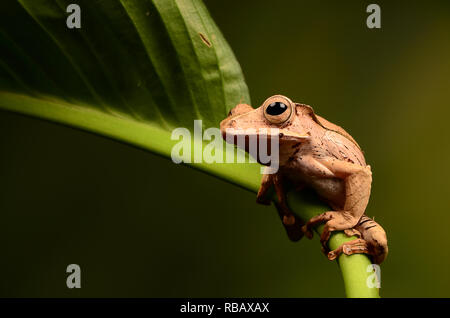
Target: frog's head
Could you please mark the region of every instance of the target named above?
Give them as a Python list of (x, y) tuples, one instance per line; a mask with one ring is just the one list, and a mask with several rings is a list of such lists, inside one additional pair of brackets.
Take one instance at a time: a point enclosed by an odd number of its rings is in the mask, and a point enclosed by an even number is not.
[(298, 144), (308, 140), (317, 126), (314, 113), (310, 106), (292, 102), (289, 98), (281, 95), (274, 95), (266, 100), (259, 108), (255, 109), (246, 104), (239, 104), (229, 112), (228, 117), (223, 120), (220, 124), (220, 128), (224, 139), (228, 141), (232, 140), (236, 145), (237, 139), (236, 137), (244, 134), (246, 137), (245, 149), (247, 152), (249, 146), (248, 141), (250, 136), (256, 135), (258, 143), (264, 138), (268, 140), (278, 134), (280, 150), (290, 145)]

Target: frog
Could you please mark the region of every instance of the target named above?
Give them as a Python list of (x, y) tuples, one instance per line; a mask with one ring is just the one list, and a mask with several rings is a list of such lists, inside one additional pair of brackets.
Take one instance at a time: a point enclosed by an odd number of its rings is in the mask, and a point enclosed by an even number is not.
[[(265, 138), (267, 143), (269, 139), (277, 137), (279, 146), (278, 171), (263, 174), (256, 200), (262, 204), (270, 204), (272, 200), (272, 189), (275, 189), (276, 197), (275, 205), (289, 238), (293, 241), (298, 241), (304, 236), (312, 239), (314, 227), (324, 223), (324, 228), (320, 236), (323, 252), (330, 253), (327, 244), (332, 232), (337, 231), (357, 232), (361, 221), (369, 201), (371, 191), (372, 177), (371, 166), (366, 164), (364, 153), (354, 138), (341, 127), (316, 114), (310, 105), (293, 102), (290, 98), (278, 94), (268, 98), (256, 109), (245, 103), (238, 103), (220, 123), (220, 128), (223, 138), (228, 142), (232, 142), (239, 146), (243, 145), (236, 142), (238, 134), (244, 131), (252, 131), (259, 143)], [(289, 209), (287, 202), (287, 192), (291, 190), (300, 191), (305, 188), (311, 188), (331, 209), (304, 222)], [(374, 250), (387, 251), (387, 240), (380, 234), (378, 240), (371, 242), (379, 247), (361, 249), (362, 240), (355, 243), (354, 250), (360, 250), (370, 255)], [(349, 243), (330, 254), (330, 258), (343, 252), (349, 251)], [(243, 146), (245, 151), (249, 151), (249, 145), (247, 141)], [(358, 239), (362, 239), (363, 230)], [(263, 164), (259, 158), (254, 158)]]

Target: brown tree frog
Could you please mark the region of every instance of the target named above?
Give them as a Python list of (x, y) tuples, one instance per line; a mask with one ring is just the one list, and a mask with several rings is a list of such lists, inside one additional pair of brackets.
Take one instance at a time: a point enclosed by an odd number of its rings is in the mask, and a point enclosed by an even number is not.
[[(259, 108), (255, 109), (246, 104), (238, 104), (220, 124), (222, 134), (226, 139), (226, 134), (233, 134), (233, 129), (240, 130), (252, 129), (259, 138), (270, 138), (270, 134), (263, 135), (257, 131), (276, 129), (279, 135), (279, 170), (272, 174), (264, 174), (257, 196), (257, 203), (270, 204), (269, 189), (273, 186), (278, 198), (277, 207), (283, 223), (291, 240), (299, 240), (304, 235), (311, 239), (313, 226), (326, 223), (321, 236), (321, 243), (326, 251), (327, 243), (332, 231), (345, 231), (349, 234), (358, 232), (361, 237), (352, 244), (348, 243), (328, 256), (332, 259), (342, 252), (347, 254), (360, 252), (374, 255), (374, 250), (381, 251), (376, 259), (383, 259), (387, 251), (386, 235), (380, 226), (372, 227), (369, 235), (368, 229), (360, 227), (369, 222), (363, 216), (370, 197), (372, 178), (371, 167), (366, 164), (362, 150), (354, 139), (342, 128), (315, 114), (311, 106), (292, 102), (289, 98), (281, 95), (274, 95), (266, 100)], [(312, 188), (333, 210), (315, 216), (305, 224), (290, 211), (286, 202), (286, 186), (296, 189), (307, 187)], [(376, 238), (369, 243), (376, 246), (369, 249), (361, 242), (365, 239), (364, 235)], [(372, 233), (381, 230), (380, 235)]]

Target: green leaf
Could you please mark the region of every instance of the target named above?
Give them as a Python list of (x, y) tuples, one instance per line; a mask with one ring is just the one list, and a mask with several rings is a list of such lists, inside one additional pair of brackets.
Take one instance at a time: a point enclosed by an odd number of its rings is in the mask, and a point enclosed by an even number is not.
[[(250, 101), (241, 70), (228, 45), (200, 1), (79, 1), (82, 12), (82, 29), (68, 29), (66, 25), (66, 8), (72, 1), (22, 0), (17, 3), (3, 2), (2, 12), (13, 12), (1, 18), (2, 56), (2, 80), (0, 88), (36, 97), (43, 100), (55, 95), (68, 103), (94, 109), (107, 114), (140, 122), (151, 123), (165, 129), (181, 126), (191, 126), (194, 119), (203, 119), (205, 126), (216, 126), (231, 107), (240, 101)], [(8, 80), (8, 76), (15, 81)]]
[[(110, 1), (77, 1), (81, 8), (81, 29), (67, 29), (66, 20), (69, 15), (65, 10), (72, 1), (22, 0), (18, 2), (1, 2), (0, 12), (9, 12), (1, 16), (0, 27), (0, 107), (6, 109), (51, 120), (111, 137), (165, 156), (170, 156), (172, 147), (176, 142), (171, 139), (171, 130), (176, 127), (193, 128), (194, 120), (202, 120), (204, 128), (217, 126), (233, 106), (240, 102), (250, 103), (249, 93), (243, 77), (241, 69), (230, 48), (201, 1), (134, 0)], [(197, 168), (231, 181), (247, 188), (256, 189), (259, 177), (259, 168), (256, 164), (230, 165), (194, 164)]]
[[(194, 120), (203, 120), (203, 128), (217, 127), (230, 109), (240, 102), (250, 103), (249, 94), (240, 67), (227, 43), (200, 0), (81, 0), (77, 1), (81, 8), (81, 29), (69, 29), (65, 23), (69, 14), (65, 10), (72, 0), (18, 0), (20, 1), (0, 1), (0, 108), (84, 129), (169, 157), (173, 146), (177, 141), (171, 139), (171, 131), (178, 126), (193, 129)], [(259, 165), (250, 163), (236, 164), (215, 164), (197, 163), (194, 167), (250, 190), (256, 193), (261, 178)], [(365, 269), (370, 262), (364, 255), (338, 258), (346, 281), (353, 281), (346, 290), (349, 296), (372, 297), (378, 295), (376, 290), (368, 290), (364, 283), (368, 273), (354, 275), (354, 267)], [(325, 210), (322, 204), (292, 196), (291, 205), (305, 220)], [(330, 245), (335, 248), (348, 238), (333, 235)], [(240, 150), (236, 155), (242, 158), (245, 154)]]

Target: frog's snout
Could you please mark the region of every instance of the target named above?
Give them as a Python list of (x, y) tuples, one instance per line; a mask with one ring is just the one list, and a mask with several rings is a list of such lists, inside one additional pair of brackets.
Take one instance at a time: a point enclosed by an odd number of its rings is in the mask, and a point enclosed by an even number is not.
[(221, 121), (220, 125), (220, 129), (222, 132), (223, 136), (225, 136), (225, 130), (228, 128), (235, 128), (236, 122), (233, 118), (237, 117), (238, 116), (249, 112), (254, 110), (250, 105), (246, 104), (239, 104), (229, 111), (228, 115), (225, 119)]
[(250, 112), (250, 111), (254, 110), (250, 105), (246, 104), (239, 104), (229, 111), (228, 116), (229, 117), (231, 117), (239, 115)]

